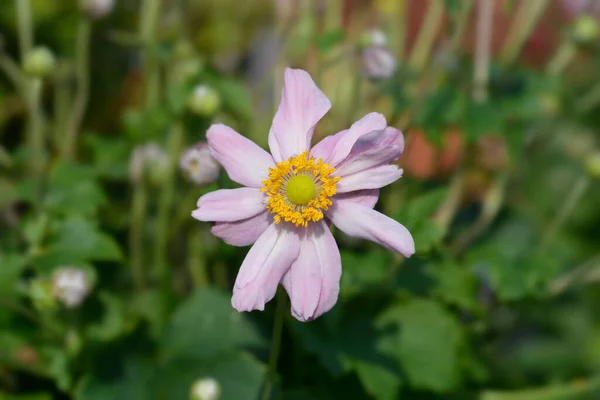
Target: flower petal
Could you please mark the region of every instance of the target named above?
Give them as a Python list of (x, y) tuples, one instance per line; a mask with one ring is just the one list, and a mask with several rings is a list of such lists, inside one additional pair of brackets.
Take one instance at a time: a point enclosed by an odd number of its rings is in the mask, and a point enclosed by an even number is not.
[(349, 155), (336, 168), (334, 175), (343, 177), (358, 172), (377, 166), (387, 164), (397, 159), (401, 154), (404, 148), (404, 139), (402, 133), (398, 130), (392, 127), (388, 127), (381, 131), (374, 131), (364, 135), (359, 138), (354, 145)]
[(276, 162), (280, 162), (309, 149), (315, 126), (320, 119), (328, 112), (331, 107), (330, 101), (316, 85), (308, 73), (301, 69), (285, 69), (284, 84), (281, 101), (277, 112), (274, 117), (268, 140), (272, 155)]
[(415, 251), (414, 239), (408, 230), (402, 225), (396, 221), (366, 206), (344, 199), (337, 199), (326, 213), (327, 217), (331, 220), (333, 224), (349, 236), (367, 239), (377, 243), (389, 249), (402, 254), (406, 257), (410, 257)]
[(268, 179), (269, 168), (274, 168), (274, 163), (271, 155), (250, 140), (236, 132), (231, 128), (222, 124), (215, 124), (209, 128), (206, 135), (211, 154), (224, 168), (232, 180), (240, 184), (245, 186), (258, 188), (262, 187), (262, 181)]
[(350, 154), (353, 147), (359, 138), (374, 131), (380, 131), (385, 129), (387, 125), (385, 117), (381, 114), (377, 113), (370, 113), (354, 123), (348, 130), (339, 133), (334, 136), (340, 136), (337, 140), (336, 144), (327, 160), (323, 157), (323, 161), (332, 165), (335, 166), (345, 159)]
[(197, 209), (192, 212), (192, 216), (201, 221), (224, 221), (229, 222), (243, 220), (257, 215), (265, 210), (265, 194), (254, 188), (239, 188), (235, 189), (224, 189), (211, 192), (201, 197), (197, 203)]
[(265, 211), (253, 217), (247, 219), (234, 222), (217, 222), (211, 230), (213, 235), (220, 238), (228, 244), (234, 246), (247, 246), (253, 244), (257, 240), (273, 221), (272, 217), (265, 209)]
[(297, 232), (277, 224), (271, 224), (259, 238), (250, 250), (242, 264), (234, 285), (232, 305), (238, 311), (264, 310), (264, 305), (272, 299), (283, 276), (289, 269), (293, 262), (297, 259), (300, 245)]
[(317, 159), (322, 159), (327, 164), (331, 156), (335, 147), (340, 139), (348, 130), (344, 130), (334, 135), (330, 135), (325, 137), (314, 146), (311, 149), (309, 155)]
[(379, 189), (369, 189), (367, 190), (362, 190), (346, 193), (337, 194), (333, 199), (334, 204), (337, 200), (341, 201), (350, 201), (364, 206), (370, 208), (374, 208), (378, 200), (379, 194)]
[(403, 170), (396, 165), (390, 164), (392, 165), (383, 165), (345, 176), (337, 183), (336, 188), (337, 192), (340, 193), (350, 192), (363, 189), (377, 189), (388, 185), (399, 179), (402, 176)]
[(331, 232), (326, 223), (320, 222), (310, 226), (302, 234), (300, 245), (300, 251), (297, 259), (292, 265), (282, 281), (291, 299), (292, 315), (297, 319), (304, 322), (312, 320), (330, 310), (337, 303), (341, 273), (341, 260), (339, 250)]

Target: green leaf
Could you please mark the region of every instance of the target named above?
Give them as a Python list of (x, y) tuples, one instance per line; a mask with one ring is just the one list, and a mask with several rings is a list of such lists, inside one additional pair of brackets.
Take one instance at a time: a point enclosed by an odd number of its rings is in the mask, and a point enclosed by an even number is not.
[(98, 230), (98, 229), (92, 221), (78, 216), (73, 216), (57, 224), (56, 229), (51, 238), (48, 247), (43, 251), (41, 255), (34, 260), (34, 264), (39, 270), (49, 271), (56, 267), (67, 264), (72, 264), (85, 263), (91, 261), (118, 261), (122, 259), (122, 253), (116, 241), (110, 236)]
[(397, 332), (382, 339), (380, 346), (383, 351), (395, 357), (401, 367), (405, 371), (409, 381), (413, 387), (441, 393), (448, 392), (457, 387), (461, 378), (461, 367), (459, 357), (459, 349), (463, 340), (461, 327), (454, 317), (437, 303), (430, 300), (413, 299), (407, 303), (396, 305), (382, 314), (377, 323), (382, 327), (394, 326), (398, 328)]
[(231, 306), (230, 296), (214, 289), (203, 289), (197, 291), (178, 307), (173, 316), (162, 341), (165, 354), (167, 358), (180, 357), (212, 358), (229, 351), (237, 349), (241, 346), (262, 345), (262, 340), (254, 326), (247, 321), (244, 315), (234, 310)]
[(474, 140), (480, 136), (490, 133), (500, 133), (504, 131), (505, 122), (505, 118), (503, 114), (502, 109), (498, 104), (494, 104), (490, 102), (484, 103), (475, 103), (471, 102), (468, 106), (465, 114), (465, 118), (463, 122), (466, 138), (470, 140)]
[(97, 322), (87, 327), (87, 334), (90, 338), (101, 341), (110, 341), (117, 338), (133, 328), (131, 321), (127, 319), (127, 317), (124, 303), (119, 297), (105, 293), (101, 293), (99, 297), (104, 307), (103, 317)]
[(378, 400), (390, 400), (397, 399), (401, 385), (400, 377), (394, 372), (379, 364), (371, 363), (363, 361), (354, 361), (354, 368), (366, 392)]
[(0, 295), (7, 295), (14, 294), (17, 289), (17, 283), (26, 264), (27, 260), (25, 256), (18, 254), (4, 254), (0, 253)]
[(329, 50), (336, 45), (341, 43), (344, 39), (344, 31), (341, 29), (337, 29), (332, 31), (324, 33), (317, 38), (317, 46), (319, 50), (323, 53), (325, 53)]
[(476, 276), (467, 266), (448, 261), (440, 263), (433, 263), (426, 266), (427, 275), (432, 277), (437, 282), (433, 289), (433, 295), (439, 298), (449, 304), (455, 305), (461, 308), (472, 311), (479, 309), (477, 296), (478, 284)]
[(365, 253), (359, 253), (343, 250), (341, 253), (342, 264), (344, 267), (344, 272), (341, 279), (341, 293), (346, 299), (364, 291), (370, 287), (382, 282), (389, 276), (390, 266), (390, 262), (389, 253), (378, 249)]
[(251, 120), (253, 116), (254, 110), (253, 104), (249, 93), (246, 87), (237, 81), (222, 77), (210, 76), (206, 78), (210, 85), (218, 91), (222, 98), (224, 107), (245, 120)]
[(33, 394), (19, 395), (14, 395), (3, 393), (0, 392), (0, 400), (52, 400), (53, 398), (54, 397), (50, 394), (42, 393)]

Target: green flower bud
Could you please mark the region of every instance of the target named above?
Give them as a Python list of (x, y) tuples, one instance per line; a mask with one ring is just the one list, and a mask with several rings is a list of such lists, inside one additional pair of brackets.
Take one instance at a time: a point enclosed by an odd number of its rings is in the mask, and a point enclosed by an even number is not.
[(595, 16), (589, 15), (582, 15), (575, 20), (573, 28), (573, 34), (576, 41), (582, 43), (588, 43), (593, 41), (597, 39), (600, 35), (600, 28), (597, 20)]
[(29, 52), (25, 57), (23, 64), (24, 72), (31, 77), (42, 78), (48, 76), (53, 71), (55, 64), (55, 57), (49, 49), (45, 47), (36, 47)]
[(192, 400), (219, 400), (221, 395), (221, 388), (219, 384), (215, 379), (210, 377), (206, 377), (198, 380), (194, 382), (191, 389), (190, 398)]
[(587, 157), (585, 161), (585, 167), (587, 172), (592, 178), (596, 179), (600, 179), (600, 152), (595, 152)]
[(79, 0), (80, 8), (84, 14), (93, 19), (100, 19), (108, 15), (113, 9), (115, 4), (115, 0)]
[(218, 92), (210, 87), (205, 85), (198, 85), (189, 97), (187, 103), (189, 110), (198, 115), (204, 117), (211, 117), (217, 112), (221, 104), (221, 99)]

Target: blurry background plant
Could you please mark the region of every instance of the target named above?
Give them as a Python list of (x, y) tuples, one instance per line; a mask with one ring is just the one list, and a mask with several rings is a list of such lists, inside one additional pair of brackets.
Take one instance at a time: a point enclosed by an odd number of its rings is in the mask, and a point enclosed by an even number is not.
[[(600, 4), (593, 0), (316, 0), (312, 1), (154, 0), (3, 0), (0, 15), (0, 399), (271, 399), (574, 399), (600, 398), (600, 229), (600, 169), (598, 141), (600, 122)], [(231, 285), (246, 250), (227, 246), (210, 235), (210, 225), (194, 222), (189, 215), (198, 197), (211, 189), (234, 187), (207, 151), (204, 134), (210, 123), (225, 122), (264, 146), (286, 65), (307, 69), (334, 104), (314, 139), (340, 131), (368, 111), (379, 111), (406, 134), (406, 151), (398, 161), (406, 175), (383, 192), (378, 207), (407, 226), (416, 238), (417, 256), (405, 261), (366, 243), (338, 235), (344, 267), (339, 301), (333, 311), (305, 325), (285, 317), (282, 334), (272, 334), (276, 304), (269, 304), (264, 313), (239, 314), (230, 307)]]

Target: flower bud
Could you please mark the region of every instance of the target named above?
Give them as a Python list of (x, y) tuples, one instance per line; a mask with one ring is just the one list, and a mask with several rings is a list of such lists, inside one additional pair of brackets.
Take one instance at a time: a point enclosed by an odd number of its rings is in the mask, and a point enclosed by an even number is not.
[(79, 0), (79, 3), (81, 11), (90, 18), (95, 19), (100, 19), (108, 15), (113, 9), (115, 4), (114, 0)]
[(221, 392), (221, 388), (219, 384), (215, 379), (210, 377), (206, 377), (198, 380), (192, 384), (190, 400), (216, 400), (220, 399)]
[(146, 179), (150, 180), (150, 183), (158, 185), (163, 182), (168, 166), (168, 157), (164, 150), (155, 142), (149, 142), (135, 148), (131, 154), (129, 166), (129, 178), (132, 183), (139, 183)]
[(189, 97), (187, 103), (188, 108), (194, 113), (203, 117), (211, 117), (217, 112), (221, 104), (221, 99), (219, 93), (210, 87), (205, 85), (197, 85)]
[(388, 46), (388, 41), (387, 37), (384, 32), (379, 29), (372, 29), (360, 35), (359, 42), (359, 47), (364, 49), (372, 46)]
[(595, 16), (585, 14), (580, 16), (574, 21), (573, 30), (573, 35), (576, 41), (580, 43), (589, 43), (597, 39), (600, 35), (600, 28), (597, 20)]
[(24, 73), (32, 77), (39, 78), (43, 78), (49, 75), (53, 71), (55, 64), (55, 57), (49, 49), (45, 47), (35, 47), (25, 57), (23, 64)]
[(591, 154), (586, 158), (585, 163), (585, 167), (587, 172), (592, 178), (596, 179), (600, 179), (600, 152), (596, 152)]
[(80, 305), (87, 296), (91, 288), (91, 282), (85, 270), (76, 267), (66, 266), (55, 270), (52, 277), (52, 287), (54, 296), (68, 308), (74, 308)]
[(220, 166), (216, 160), (211, 156), (208, 145), (203, 142), (201, 142), (196, 145), (188, 149), (181, 155), (180, 162), (180, 167), (185, 176), (193, 182), (199, 185), (205, 185), (216, 181), (219, 175)]

